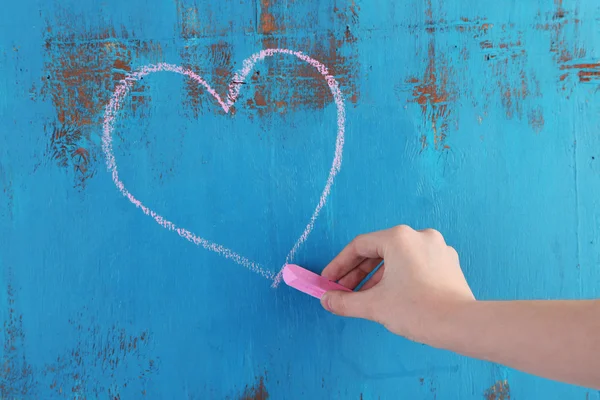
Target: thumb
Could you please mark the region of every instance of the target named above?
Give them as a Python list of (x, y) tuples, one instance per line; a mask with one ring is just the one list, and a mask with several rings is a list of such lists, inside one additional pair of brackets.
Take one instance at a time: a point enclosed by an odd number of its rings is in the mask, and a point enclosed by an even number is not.
[(321, 305), (328, 311), (340, 316), (353, 317), (357, 318), (372, 319), (372, 298), (365, 292), (328, 291), (321, 298)]

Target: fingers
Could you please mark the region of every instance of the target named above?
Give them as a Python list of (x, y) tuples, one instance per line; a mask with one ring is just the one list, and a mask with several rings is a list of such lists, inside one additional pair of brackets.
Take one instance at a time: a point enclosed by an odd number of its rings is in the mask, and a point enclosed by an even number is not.
[(329, 264), (322, 272), (323, 276), (333, 281), (336, 281), (343, 277), (356, 267), (367, 258), (384, 258), (384, 252), (389, 236), (389, 230), (374, 232), (358, 236), (343, 249)]
[(335, 314), (340, 316), (370, 319), (374, 319), (374, 302), (375, 298), (371, 292), (353, 292), (332, 291), (325, 293), (321, 299), (322, 306), (327, 310)]
[(457, 263), (459, 259), (459, 256), (457, 252), (453, 247), (449, 246), (448, 245), (448, 250), (454, 260), (456, 260)]
[(378, 284), (381, 280), (383, 276), (385, 269), (385, 264), (383, 264), (360, 289), (359, 291), (365, 291), (373, 287)]
[(353, 289), (361, 282), (381, 263), (382, 259), (380, 258), (370, 258), (364, 260), (355, 268), (349, 272), (338, 281), (339, 284), (348, 288)]

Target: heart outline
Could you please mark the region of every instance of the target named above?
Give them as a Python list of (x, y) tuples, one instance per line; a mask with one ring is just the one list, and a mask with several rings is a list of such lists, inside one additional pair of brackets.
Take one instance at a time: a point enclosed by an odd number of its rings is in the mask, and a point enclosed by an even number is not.
[(273, 282), (271, 287), (276, 288), (281, 281), (282, 267), (276, 275), (259, 264), (222, 245), (203, 238), (184, 228), (179, 227), (146, 206), (128, 191), (123, 183), (119, 178), (116, 161), (112, 148), (112, 133), (114, 129), (114, 122), (124, 100), (134, 83), (143, 77), (152, 73), (165, 71), (177, 73), (189, 77), (205, 88), (217, 101), (227, 115), (238, 98), (241, 86), (258, 61), (262, 61), (267, 57), (271, 57), (276, 54), (292, 55), (314, 67), (323, 76), (331, 91), (337, 111), (337, 131), (334, 157), (327, 180), (316, 207), (306, 227), (286, 257), (284, 265), (291, 262), (301, 245), (305, 242), (312, 231), (315, 223), (330, 194), (336, 176), (341, 168), (345, 129), (345, 108), (344, 99), (336, 79), (330, 74), (326, 66), (317, 60), (298, 51), (277, 48), (263, 50), (252, 55), (243, 61), (242, 69), (234, 74), (228, 90), (226, 103), (222, 100), (220, 96), (202, 77), (190, 70), (176, 65), (164, 63), (146, 65), (129, 74), (123, 79), (119, 81), (105, 109), (103, 123), (102, 147), (106, 158), (107, 171), (111, 173), (112, 179), (117, 188), (129, 201), (146, 214), (150, 216), (160, 225), (169, 230), (174, 231), (186, 240), (233, 261)]

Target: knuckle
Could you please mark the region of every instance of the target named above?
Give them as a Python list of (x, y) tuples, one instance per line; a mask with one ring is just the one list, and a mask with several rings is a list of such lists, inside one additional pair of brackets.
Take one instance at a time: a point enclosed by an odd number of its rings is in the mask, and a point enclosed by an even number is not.
[(413, 231), (413, 229), (406, 225), (399, 225), (393, 228), (392, 229), (392, 233), (393, 237), (397, 240), (405, 240)]
[(459, 259), (459, 257), (458, 253), (454, 247), (448, 246), (448, 250), (452, 257)]
[(364, 234), (362, 234), (355, 236), (355, 238), (350, 242), (350, 246), (354, 249), (356, 250), (360, 245), (360, 244), (363, 240), (365, 236)]
[(355, 237), (353, 240), (354, 243), (360, 242), (364, 239), (366, 235), (364, 234), (360, 234), (356, 236)]
[(338, 314), (344, 316), (347, 314), (348, 306), (347, 308), (347, 303), (343, 296), (335, 296), (332, 300), (332, 306), (333, 310)]
[(429, 228), (429, 229), (422, 230), (424, 231), (422, 232), (433, 239), (439, 240), (443, 240), (443, 235), (438, 231), (434, 229)]

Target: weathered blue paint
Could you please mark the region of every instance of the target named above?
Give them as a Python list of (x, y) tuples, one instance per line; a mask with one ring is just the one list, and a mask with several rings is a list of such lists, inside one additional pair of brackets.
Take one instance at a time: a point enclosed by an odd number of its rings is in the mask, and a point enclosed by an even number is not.
[[(323, 311), (314, 299), (285, 287), (270, 289), (270, 282), (163, 229), (132, 206), (114, 187), (101, 151), (101, 117), (111, 92), (124, 74), (143, 65), (163, 61), (193, 68), (224, 94), (232, 74), (246, 57), (266, 47), (298, 49), (330, 66), (346, 97), (347, 129), (342, 168), (326, 206), (295, 261), (318, 272), (355, 234), (401, 223), (440, 229), (460, 252), (465, 272), (477, 296), (484, 299), (585, 298), (600, 296), (600, 151), (598, 97), (600, 78), (600, 11), (597, 0), (508, 2), (454, 1), (362, 1), (282, 2), (278, 1), (102, 1), (19, 1), (5, 3), (0, 19), (0, 261), (2, 338), (0, 393), (3, 398), (267, 398), (462, 399), (600, 399), (598, 392), (543, 380), (513, 370), (407, 342), (370, 323), (336, 318)], [(122, 178), (130, 190), (163, 215), (276, 271), (307, 222), (325, 182), (335, 143), (335, 109), (326, 85), (313, 72), (292, 59), (282, 58), (260, 64), (231, 115), (225, 116), (203, 92), (174, 74), (154, 75), (135, 89), (117, 127), (115, 150)]]

